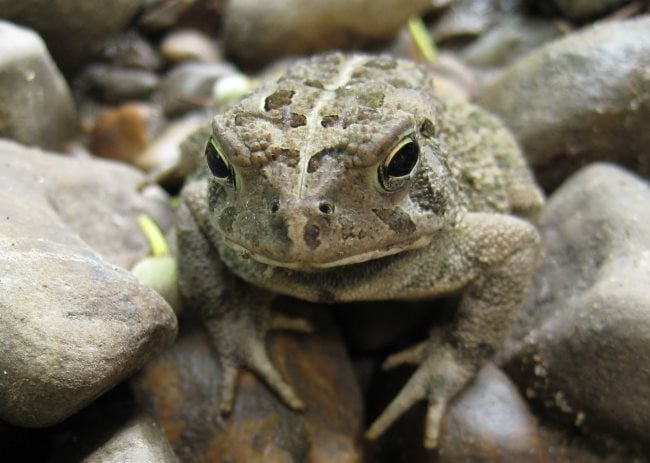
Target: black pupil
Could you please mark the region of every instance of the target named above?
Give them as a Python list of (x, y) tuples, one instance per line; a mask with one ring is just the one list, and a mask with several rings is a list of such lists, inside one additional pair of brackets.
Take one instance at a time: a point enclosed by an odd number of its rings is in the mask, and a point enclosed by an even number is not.
[(210, 140), (206, 146), (205, 153), (208, 165), (212, 173), (216, 177), (220, 178), (224, 178), (229, 177), (230, 171), (227, 165)]
[(419, 152), (419, 148), (416, 142), (411, 141), (402, 146), (396, 154), (392, 158), (386, 168), (386, 174), (391, 177), (402, 177), (410, 174), (418, 160)]

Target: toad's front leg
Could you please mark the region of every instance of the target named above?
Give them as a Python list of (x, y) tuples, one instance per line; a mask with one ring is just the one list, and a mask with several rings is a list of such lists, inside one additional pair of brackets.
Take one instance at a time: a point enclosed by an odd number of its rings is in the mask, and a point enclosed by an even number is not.
[[(430, 296), (440, 295), (456, 287), (462, 291), (460, 305), (454, 320), (453, 329), (441, 336), (434, 336), (423, 345), (387, 360), (388, 366), (405, 362), (419, 363), (418, 368), (398, 395), (368, 430), (367, 437), (376, 438), (400, 416), (416, 402), (425, 398), (429, 402), (424, 441), (425, 447), (432, 448), (437, 446), (440, 424), (448, 403), (475, 375), (478, 370), (503, 342), (517, 316), (538, 257), (540, 246), (539, 236), (533, 226), (522, 220), (510, 216), (478, 213), (468, 214), (451, 236), (422, 253), (422, 272), (411, 280), (417, 282), (415, 293), (422, 295), (426, 279), (430, 274), (428, 292)], [(436, 269), (445, 268), (449, 274), (443, 275), (431, 269), (431, 261)]]
[(218, 253), (199, 228), (187, 204), (181, 202), (177, 215), (178, 263), (179, 267), (179, 285), (188, 309), (196, 314), (208, 331), (219, 360), (222, 371), (222, 379), (220, 387), (220, 410), (224, 415), (231, 412), (234, 401), (238, 372), (243, 368), (250, 370), (265, 381), (289, 407), (295, 410), (302, 410), (305, 406), (292, 388), (281, 376), (268, 357), (265, 340), (267, 333), (273, 329), (290, 329), (300, 331), (309, 331), (309, 327), (305, 321), (275, 315), (269, 308), (275, 295), (267, 291), (253, 287), (233, 275), (220, 260)]

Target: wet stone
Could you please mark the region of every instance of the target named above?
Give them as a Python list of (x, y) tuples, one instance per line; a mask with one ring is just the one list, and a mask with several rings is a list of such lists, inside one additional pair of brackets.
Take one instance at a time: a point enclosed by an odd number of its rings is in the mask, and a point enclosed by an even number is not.
[(0, 174), (3, 186), (0, 196), (0, 321), (4, 333), (0, 341), (0, 419), (16, 425), (36, 427), (54, 424), (73, 414), (144, 365), (150, 358), (172, 343), (176, 333), (176, 320), (172, 310), (154, 291), (140, 284), (136, 278), (118, 265), (125, 265), (147, 249), (146, 241), (137, 231), (136, 216), (145, 212), (159, 219), (164, 228), (168, 209), (166, 196), (155, 188), (144, 194), (137, 193), (136, 186), (143, 176), (126, 166), (103, 161), (72, 159), (31, 150), (7, 141), (0, 143)]

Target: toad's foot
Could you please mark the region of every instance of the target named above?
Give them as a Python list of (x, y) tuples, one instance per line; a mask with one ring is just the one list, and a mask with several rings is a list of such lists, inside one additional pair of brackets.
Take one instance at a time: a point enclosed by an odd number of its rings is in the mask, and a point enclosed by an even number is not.
[(253, 321), (247, 317), (221, 319), (207, 325), (217, 351), (220, 364), (222, 368), (222, 379), (220, 387), (219, 405), (221, 414), (226, 415), (232, 413), (235, 397), (238, 372), (245, 368), (260, 376), (291, 410), (301, 411), (305, 408), (304, 404), (289, 384), (284, 380), (271, 361), (268, 355), (265, 343), (266, 334), (272, 330), (288, 330), (306, 333), (310, 333), (312, 329), (311, 325), (304, 319), (287, 317), (283, 315), (275, 315), (265, 323), (259, 323), (259, 319)]
[(376, 439), (403, 414), (417, 402), (426, 399), (429, 403), (425, 424), (424, 447), (429, 448), (437, 448), (440, 426), (448, 403), (459, 390), (475, 375), (476, 365), (471, 362), (462, 360), (451, 346), (445, 344), (441, 344), (439, 340), (432, 339), (389, 357), (384, 363), (383, 368), (388, 369), (404, 364), (420, 364), (415, 372), (400, 392), (379, 417), (374, 422), (366, 433), (366, 437), (370, 439)]

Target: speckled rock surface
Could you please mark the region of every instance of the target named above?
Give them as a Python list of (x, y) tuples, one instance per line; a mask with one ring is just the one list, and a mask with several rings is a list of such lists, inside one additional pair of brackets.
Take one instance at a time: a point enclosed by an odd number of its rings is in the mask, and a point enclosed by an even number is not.
[(650, 175), (650, 133), (647, 122), (650, 118), (650, 18), (646, 15), (636, 19), (610, 23), (584, 29), (542, 47), (510, 66), (498, 80), (483, 91), (479, 99), (480, 104), (501, 116), (520, 141), (540, 183), (548, 189), (552, 189), (582, 165), (595, 160), (616, 161), (644, 175)]
[(544, 406), (548, 414), (588, 430), (595, 429), (646, 442), (650, 441), (650, 294), (647, 289), (650, 278), (650, 189), (646, 182), (614, 165), (596, 164), (579, 171), (551, 196), (539, 219), (546, 251), (543, 262), (535, 278), (519, 324), (505, 352), (507, 370), (537, 403)]
[(107, 0), (100, 2), (90, 2), (82, 0), (22, 0), (18, 2), (13, 0), (0, 0), (0, 17), (31, 27), (42, 35), (58, 65), (66, 72), (75, 69), (90, 56), (99, 51), (109, 37), (127, 26), (136, 14), (139, 8), (145, 4), (145, 0)]
[(406, 22), (409, 17), (426, 11), (432, 7), (431, 0), (363, 0), (352, 2), (345, 0), (332, 0), (325, 2), (318, 0), (286, 0), (270, 2), (260, 2), (256, 0), (233, 0), (226, 3), (223, 27), (225, 52), (244, 66), (259, 66), (279, 57), (294, 54), (303, 54), (332, 49), (357, 47), (367, 44), (390, 40)]
[[(74, 105), (68, 85), (52, 60), (45, 45), (39, 36), (32, 31), (0, 20), (0, 137), (7, 137), (29, 145), (35, 145), (48, 149), (55, 149), (60, 147), (76, 132), (76, 115)], [(4, 3), (0, 0), (0, 13)]]
[(61, 421), (131, 374), (173, 341), (176, 333), (176, 320), (172, 310), (154, 291), (140, 284), (136, 278), (115, 263), (126, 263), (133, 254), (133, 246), (128, 246), (138, 213), (148, 212), (155, 216), (163, 207), (161, 191), (156, 199), (135, 193), (135, 187), (141, 176), (128, 167), (100, 161), (71, 159), (26, 149), (11, 142), (0, 142), (0, 160), (3, 189), (0, 193), (0, 323), (3, 329), (0, 345), (0, 419), (20, 426), (45, 426)]

